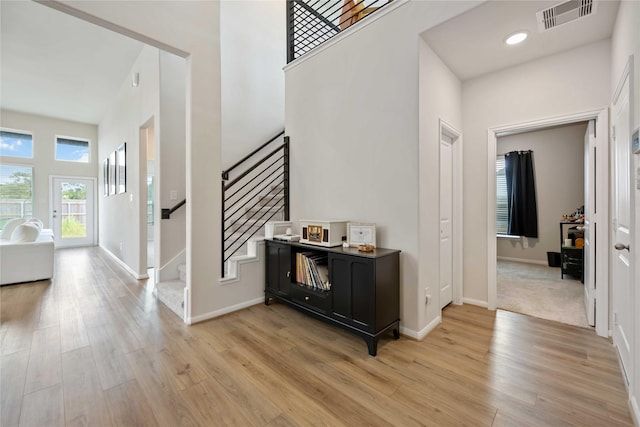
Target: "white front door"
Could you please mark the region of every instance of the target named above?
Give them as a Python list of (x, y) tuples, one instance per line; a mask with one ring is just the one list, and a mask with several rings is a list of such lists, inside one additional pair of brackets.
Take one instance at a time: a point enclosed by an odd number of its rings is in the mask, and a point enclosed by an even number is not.
[(630, 148), (630, 116), (629, 93), (629, 77), (627, 73), (622, 88), (614, 101), (612, 114), (613, 118), (612, 128), (613, 162), (612, 179), (613, 177), (612, 214), (613, 229), (611, 258), (612, 262), (612, 316), (613, 324), (612, 329), (613, 341), (618, 350), (626, 376), (630, 375), (630, 354), (633, 347), (633, 317), (632, 306), (634, 297), (631, 278), (633, 258), (629, 249), (631, 234), (631, 210)]
[(596, 265), (596, 245), (595, 241), (597, 234), (596, 205), (595, 201), (596, 193), (595, 181), (596, 153), (595, 121), (590, 119), (585, 135), (584, 143), (585, 147), (584, 183), (585, 187), (584, 203), (584, 213), (585, 217), (584, 226), (584, 246), (583, 251), (584, 261), (583, 265), (584, 277), (584, 301), (588, 324), (594, 326), (595, 320), (596, 280), (595, 275), (593, 270)]
[(440, 309), (452, 302), (453, 292), (452, 288), (453, 276), (453, 270), (452, 266), (453, 262), (452, 239), (452, 211), (453, 189), (453, 172), (452, 139), (445, 135), (441, 135), (440, 156), (440, 266)]
[(55, 238), (56, 247), (90, 246), (95, 244), (94, 229), (94, 205), (95, 183), (94, 179), (67, 177), (53, 177), (51, 181), (52, 191), (51, 210), (52, 226)]

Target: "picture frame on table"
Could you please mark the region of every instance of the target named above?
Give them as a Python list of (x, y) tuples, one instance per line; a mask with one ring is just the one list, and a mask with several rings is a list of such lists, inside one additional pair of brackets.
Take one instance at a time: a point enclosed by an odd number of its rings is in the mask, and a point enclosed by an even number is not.
[(347, 242), (349, 247), (370, 246), (376, 247), (376, 227), (375, 223), (369, 223), (349, 222), (347, 225)]

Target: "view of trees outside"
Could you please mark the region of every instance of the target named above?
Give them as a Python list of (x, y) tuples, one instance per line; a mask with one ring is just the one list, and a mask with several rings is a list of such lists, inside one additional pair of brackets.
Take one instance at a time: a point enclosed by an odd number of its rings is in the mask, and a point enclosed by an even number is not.
[[(20, 166), (2, 165), (0, 171), (0, 230), (11, 218), (28, 218), (33, 216), (33, 172), (31, 167)], [(61, 233), (63, 238), (74, 237), (86, 237), (86, 184), (63, 183), (61, 193), (62, 197), (61, 210), (62, 228)]]
[(62, 183), (62, 189), (61, 193), (62, 197), (61, 210), (60, 214), (62, 218), (62, 228), (61, 233), (63, 238), (78, 237), (86, 237), (86, 185), (82, 184)]
[(0, 171), (0, 228), (3, 228), (7, 221), (13, 218), (20, 217), (28, 217), (32, 216), (33, 210), (32, 196), (33, 192), (32, 173), (32, 167), (2, 165)]

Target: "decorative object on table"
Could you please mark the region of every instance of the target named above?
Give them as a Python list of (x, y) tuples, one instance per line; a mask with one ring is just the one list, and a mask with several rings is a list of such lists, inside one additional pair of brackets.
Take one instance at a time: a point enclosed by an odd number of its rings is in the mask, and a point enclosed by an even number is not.
[(286, 234), (278, 234), (271, 237), (275, 240), (287, 241), (292, 242), (298, 242), (300, 239), (300, 235)]
[(347, 240), (346, 227), (347, 221), (334, 221), (312, 220), (300, 220), (300, 242), (303, 243), (327, 247), (341, 246), (343, 242)]
[(347, 231), (348, 243), (350, 247), (371, 246), (375, 248), (376, 244), (376, 227), (374, 223), (367, 223), (349, 222), (347, 225)]
[(375, 250), (375, 246), (366, 244), (361, 244), (363, 245), (358, 245), (358, 251), (363, 252), (372, 252)]
[(288, 234), (291, 235), (292, 233), (286, 231), (291, 229), (292, 223), (291, 221), (270, 221), (265, 224), (265, 238), (272, 238), (276, 235)]
[(573, 213), (569, 214), (563, 214), (562, 217), (562, 221), (565, 222), (574, 222), (583, 223), (584, 221), (584, 206), (579, 207), (581, 208), (576, 209)]

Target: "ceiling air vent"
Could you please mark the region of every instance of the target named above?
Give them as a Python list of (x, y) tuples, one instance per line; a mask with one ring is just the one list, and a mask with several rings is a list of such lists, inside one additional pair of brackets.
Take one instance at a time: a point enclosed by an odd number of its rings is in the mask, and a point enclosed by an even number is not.
[(581, 18), (593, 14), (597, 12), (598, 0), (570, 0), (537, 12), (536, 15), (538, 23), (539, 31), (542, 32)]

